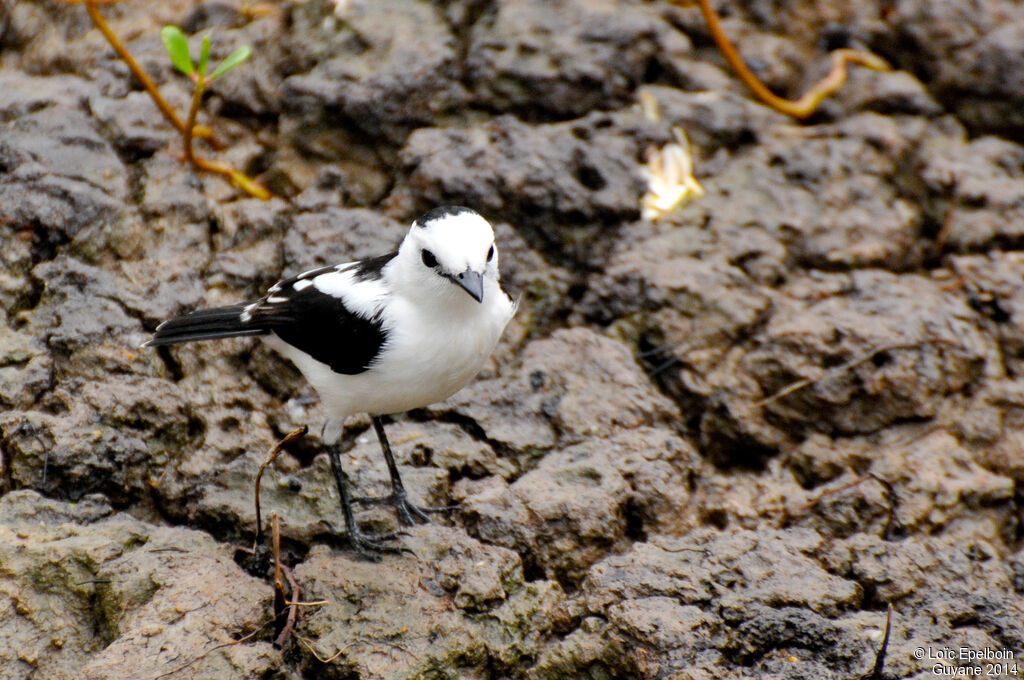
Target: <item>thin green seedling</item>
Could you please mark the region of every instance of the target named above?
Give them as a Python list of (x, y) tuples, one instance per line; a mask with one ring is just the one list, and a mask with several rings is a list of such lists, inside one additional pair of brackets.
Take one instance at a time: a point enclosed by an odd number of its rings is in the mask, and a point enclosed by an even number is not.
[(210, 53), (210, 39), (208, 35), (203, 37), (198, 69), (192, 60), (186, 36), (177, 26), (165, 26), (161, 32), (161, 36), (172, 63), (176, 68), (195, 82), (197, 87), (204, 88), (230, 71), (249, 60), (252, 55), (252, 49), (248, 46), (242, 46), (236, 49), (215, 68), (208, 78), (205, 75)]
[(270, 198), (269, 192), (243, 173), (227, 164), (209, 160), (195, 155), (193, 142), (196, 121), (204, 92), (212, 83), (252, 58), (252, 49), (248, 46), (242, 46), (236, 49), (207, 75), (210, 55), (211, 43), (209, 35), (203, 36), (197, 65), (192, 58), (187, 38), (180, 28), (166, 25), (161, 32), (161, 38), (173, 66), (193, 82), (194, 89), (189, 113), (184, 125), (183, 136), (184, 157), (187, 161), (200, 169), (228, 176), (243, 189), (252, 195), (265, 200)]

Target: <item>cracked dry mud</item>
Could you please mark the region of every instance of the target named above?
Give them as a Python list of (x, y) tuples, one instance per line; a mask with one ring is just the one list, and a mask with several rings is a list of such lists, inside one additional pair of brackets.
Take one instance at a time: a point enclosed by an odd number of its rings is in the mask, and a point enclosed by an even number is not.
[[(280, 198), (249, 200), (218, 178), (196, 175), (176, 159), (178, 141), (78, 6), (29, 0), (0, 6), (0, 678), (325, 678), (379, 680), (414, 678), (859, 678), (873, 668), (888, 605), (895, 607), (883, 678), (934, 678), (933, 665), (914, 650), (964, 647), (1024, 653), (1024, 555), (1020, 517), (1024, 474), (1024, 145), (1024, 11), (1015, 0), (720, 3), (725, 29), (771, 88), (794, 96), (821, 74), (827, 48), (864, 44), (896, 66), (891, 74), (860, 71), (806, 124), (796, 124), (754, 102), (726, 70), (697, 11), (637, 0), (385, 0), (378, 2), (130, 2), (102, 7), (112, 26), (179, 110), (190, 92), (164, 56), (158, 29), (167, 22), (212, 33), (215, 58), (246, 42), (256, 57), (216, 84), (203, 110), (227, 143), (229, 161), (259, 176)], [(321, 407), (295, 370), (256, 342), (235, 340), (151, 351), (137, 349), (160, 320), (189, 309), (254, 297), (282, 275), (388, 250), (417, 212), (440, 203), (470, 204), (496, 223), (506, 285), (522, 298), (520, 311), (483, 374), (449, 401), (397, 418), (389, 432), (415, 501), (458, 508), (400, 537), (406, 552), (365, 563), (347, 549), (328, 463), (316, 435)], [(263, 508), (281, 516), (285, 557), (307, 601), (288, 646), (273, 647), (271, 578), (239, 567), (256, 528), (251, 489), (257, 467), (280, 437), (306, 422), (313, 428), (264, 474)], [(705, 195), (654, 225), (639, 219), (644, 151), (671, 141), (674, 124), (688, 132)], [(362, 493), (386, 493), (387, 479), (367, 418), (346, 424), (344, 462)], [(393, 512), (368, 507), (359, 518), (377, 530), (397, 529)], [(657, 99), (663, 119), (649, 121), (635, 103), (642, 89)]]

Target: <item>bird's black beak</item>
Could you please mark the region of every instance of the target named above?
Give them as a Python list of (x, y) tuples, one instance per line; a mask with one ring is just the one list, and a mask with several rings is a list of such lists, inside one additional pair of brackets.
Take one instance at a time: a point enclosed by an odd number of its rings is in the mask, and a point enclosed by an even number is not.
[(462, 288), (478, 302), (482, 302), (483, 296), (483, 275), (468, 268), (467, 270), (457, 275), (452, 277), (452, 280)]

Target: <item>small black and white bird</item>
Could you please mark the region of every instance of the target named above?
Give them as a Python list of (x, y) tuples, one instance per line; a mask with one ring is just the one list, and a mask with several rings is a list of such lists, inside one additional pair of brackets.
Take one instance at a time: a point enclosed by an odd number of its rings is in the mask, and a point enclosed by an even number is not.
[(380, 417), (417, 408), (445, 399), (463, 387), (480, 371), (517, 308), (499, 282), (498, 254), (491, 225), (475, 211), (462, 207), (437, 207), (415, 220), (397, 251), (377, 257), (311, 270), (274, 284), (262, 298), (225, 307), (197, 311), (162, 323), (146, 346), (153, 347), (192, 341), (255, 335), (296, 365), (319, 394), (328, 416), (324, 434), (351, 544), (362, 553), (385, 549), (381, 538), (363, 533), (355, 522), (338, 443), (346, 416), (364, 411), (370, 415), (388, 467), (393, 493), (385, 500), (395, 507), (402, 522), (428, 521), (428, 510), (409, 502)]

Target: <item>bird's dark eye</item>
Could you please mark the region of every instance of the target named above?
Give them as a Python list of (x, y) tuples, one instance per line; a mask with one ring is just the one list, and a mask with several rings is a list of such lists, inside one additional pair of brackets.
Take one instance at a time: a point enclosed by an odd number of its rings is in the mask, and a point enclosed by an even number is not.
[(436, 258), (432, 252), (424, 248), (421, 252), (421, 256), (423, 264), (428, 267), (432, 268), (437, 266), (438, 262)]
[(487, 261), (490, 262), (493, 258), (495, 253), (495, 249), (493, 245), (492, 245), (489, 250), (487, 254)]

